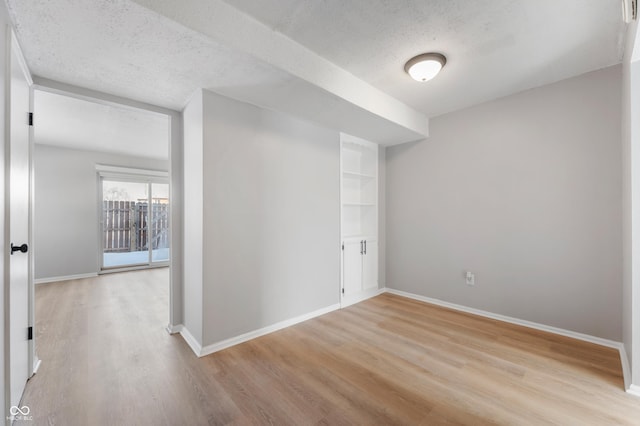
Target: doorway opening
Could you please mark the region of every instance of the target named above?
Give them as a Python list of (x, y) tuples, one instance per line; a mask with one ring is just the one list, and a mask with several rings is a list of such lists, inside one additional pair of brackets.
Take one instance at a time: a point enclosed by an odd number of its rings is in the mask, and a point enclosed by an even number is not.
[[(177, 320), (174, 311), (180, 307), (174, 300), (177, 272), (174, 267), (173, 233), (178, 232), (174, 221), (179, 219), (176, 207), (171, 152), (180, 128), (180, 114), (160, 108), (49, 81), (33, 87), (34, 194), (33, 241), (35, 247), (34, 268), (35, 297), (43, 293), (41, 284), (56, 286), (57, 282), (71, 282), (74, 293), (87, 280), (100, 279), (103, 274), (139, 269), (167, 267), (169, 303), (163, 309), (167, 314), (169, 331)], [(35, 318), (34, 335), (38, 336), (39, 319)], [(74, 250), (61, 250), (62, 245)]]

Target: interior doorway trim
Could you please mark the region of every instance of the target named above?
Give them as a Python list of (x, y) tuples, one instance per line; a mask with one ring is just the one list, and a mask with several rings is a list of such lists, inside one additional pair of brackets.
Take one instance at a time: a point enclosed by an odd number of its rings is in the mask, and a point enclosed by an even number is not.
[(59, 94), (105, 105), (144, 111), (161, 114), (167, 116), (169, 120), (169, 157), (170, 207), (170, 239), (172, 246), (170, 257), (170, 291), (169, 322), (167, 330), (172, 330), (183, 323), (182, 298), (182, 209), (182, 175), (182, 151), (183, 131), (182, 114), (178, 111), (110, 94), (38, 77), (34, 78), (34, 89)]

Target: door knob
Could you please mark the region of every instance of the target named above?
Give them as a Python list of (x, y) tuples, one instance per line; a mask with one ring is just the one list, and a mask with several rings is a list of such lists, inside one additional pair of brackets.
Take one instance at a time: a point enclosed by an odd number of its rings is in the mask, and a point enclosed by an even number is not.
[(19, 246), (14, 246), (13, 242), (12, 244), (11, 242), (11, 255), (15, 254), (14, 253), (14, 252), (19, 251), (23, 253), (26, 253), (28, 250), (28, 246), (27, 244), (23, 244)]

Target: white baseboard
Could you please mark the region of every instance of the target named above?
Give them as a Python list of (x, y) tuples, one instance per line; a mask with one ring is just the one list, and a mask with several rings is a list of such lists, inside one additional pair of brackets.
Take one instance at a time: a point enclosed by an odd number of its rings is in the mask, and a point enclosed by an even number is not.
[(556, 334), (612, 348), (619, 349), (622, 343), (585, 334), (559, 328), (516, 318), (468, 307), (427, 297), (398, 290), (387, 288), (386, 292), (425, 302), (452, 309), (488, 318), (510, 323)]
[(197, 356), (199, 357), (201, 356), (202, 348), (201, 344), (197, 340), (189, 331), (186, 327), (182, 326), (179, 333)]
[(40, 278), (34, 280), (34, 284), (40, 284), (72, 280), (90, 278), (96, 277), (99, 275), (96, 273), (86, 273), (84, 274), (79, 274), (63, 276), (52, 277)]
[(41, 365), (42, 362), (41, 359), (40, 359), (36, 357), (34, 361), (33, 366), (32, 375), (36, 374)]
[(335, 304), (324, 308), (286, 320), (247, 333), (205, 346), (200, 351), (196, 351), (192, 345), (192, 347), (198, 356), (205, 356), (224, 349), (279, 330), (325, 314), (336, 310), (340, 308), (340, 304)]
[(464, 306), (390, 288), (374, 289), (356, 298), (349, 299), (341, 304), (336, 304), (296, 317), (234, 337), (202, 347), (195, 338), (184, 325), (168, 325), (166, 329), (170, 334), (179, 333), (199, 358), (230, 347), (279, 330), (367, 299), (385, 292), (467, 313), (555, 334), (619, 350), (625, 389), (629, 394), (640, 396), (640, 387), (629, 383), (631, 374), (626, 352), (622, 343), (568, 330), (494, 313)]
[(623, 375), (624, 381), (624, 387), (628, 392), (631, 386), (631, 371), (629, 362), (626, 350), (623, 343), (620, 343), (619, 346), (620, 357)]
[[(630, 385), (630, 369), (625, 349), (622, 343), (585, 334), (516, 318), (464, 306), (448, 302), (390, 288), (384, 290), (389, 293), (428, 303), (467, 313), (526, 327), (596, 344), (607, 347), (613, 348), (619, 350), (625, 389), (630, 393), (635, 394), (632, 390), (635, 385)], [(635, 386), (636, 390), (639, 387)]]
[(384, 293), (387, 290), (384, 288), (373, 288), (368, 290), (361, 292), (353, 296), (347, 296), (342, 298), (340, 305), (341, 309), (357, 303)]
[(182, 324), (174, 325), (168, 324), (165, 329), (170, 334), (176, 334), (181, 332), (184, 327)]

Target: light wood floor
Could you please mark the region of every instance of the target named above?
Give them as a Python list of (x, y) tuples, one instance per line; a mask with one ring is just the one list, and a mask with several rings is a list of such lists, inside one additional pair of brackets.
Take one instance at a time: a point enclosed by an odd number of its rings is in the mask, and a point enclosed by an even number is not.
[(387, 294), (228, 349), (198, 360), (180, 336), (166, 334), (168, 303), (168, 269), (160, 269), (37, 286), (36, 299), (38, 352), (43, 362), (39, 372), (28, 383), (23, 402), (30, 407), (35, 424), (80, 425), (166, 425), (248, 424), (302, 425), (381, 424), (435, 425), (440, 424), (532, 424), (587, 425), (640, 424), (640, 399), (623, 393), (618, 351), (511, 325), (460, 313)]

